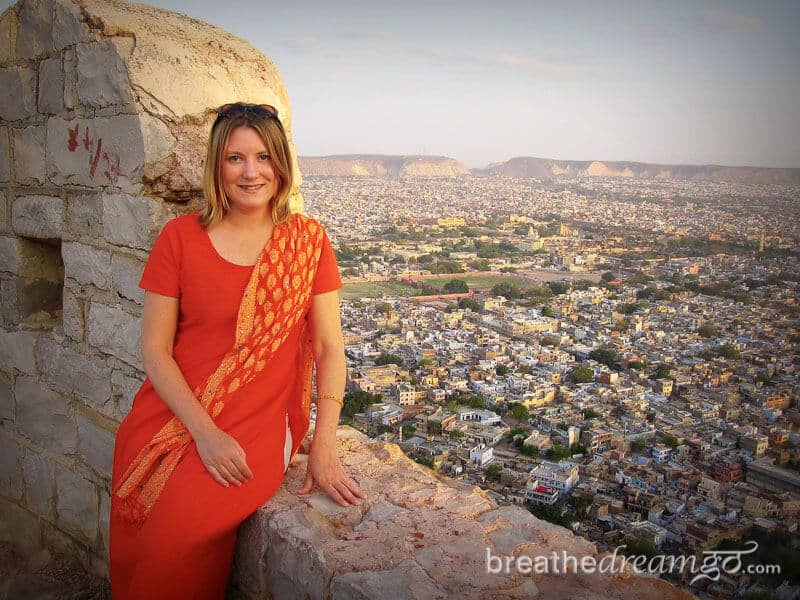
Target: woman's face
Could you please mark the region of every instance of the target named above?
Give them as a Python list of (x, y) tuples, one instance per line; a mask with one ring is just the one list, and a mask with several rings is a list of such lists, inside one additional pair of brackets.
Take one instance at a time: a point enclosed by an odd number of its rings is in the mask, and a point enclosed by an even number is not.
[(222, 156), (221, 181), (231, 209), (247, 212), (268, 208), (277, 191), (278, 177), (274, 170), (264, 142), (257, 131), (251, 127), (242, 125), (232, 131)]

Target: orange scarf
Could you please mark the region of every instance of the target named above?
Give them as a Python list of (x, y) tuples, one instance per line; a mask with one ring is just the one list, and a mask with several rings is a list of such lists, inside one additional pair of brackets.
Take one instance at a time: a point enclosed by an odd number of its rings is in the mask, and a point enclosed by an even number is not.
[[(284, 342), (295, 324), (306, 314), (310, 301), (312, 283), (317, 269), (323, 241), (323, 229), (316, 221), (295, 213), (287, 221), (274, 227), (273, 235), (260, 254), (244, 293), (238, 313), (234, 346), (204, 383), (195, 387), (194, 394), (213, 419), (224, 409), (226, 402), (237, 389), (253, 380), (265, 367)], [(138, 453), (113, 491), (121, 518), (138, 525), (143, 523), (175, 468), (189, 449), (192, 439), (187, 429), (177, 417), (172, 417)], [(309, 334), (304, 322), (297, 365), (302, 375), (298, 401), (288, 407), (294, 455), (309, 425), (309, 418), (313, 359)]]

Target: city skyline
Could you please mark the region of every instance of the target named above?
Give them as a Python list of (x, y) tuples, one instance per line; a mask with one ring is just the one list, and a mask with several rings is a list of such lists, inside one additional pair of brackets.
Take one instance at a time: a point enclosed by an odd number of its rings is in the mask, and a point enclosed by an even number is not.
[(683, 2), (671, 5), (579, 2), (565, 8), (543, 3), (506, 2), (496, 8), (473, 2), (409, 2), (400, 7), (379, 3), (301, 3), (297, 5), (239, 4), (236, 10), (207, 1), (155, 0), (151, 4), (204, 20), (249, 41), (276, 63), (288, 92), (293, 114), (293, 134), (301, 156), (360, 154), (449, 156), (472, 168), (521, 156), (569, 160), (621, 161), (681, 165), (714, 165), (800, 168), (800, 113), (794, 108), (800, 93), (800, 79), (796, 75), (800, 44), (794, 30), (800, 21), (800, 5), (788, 2)]

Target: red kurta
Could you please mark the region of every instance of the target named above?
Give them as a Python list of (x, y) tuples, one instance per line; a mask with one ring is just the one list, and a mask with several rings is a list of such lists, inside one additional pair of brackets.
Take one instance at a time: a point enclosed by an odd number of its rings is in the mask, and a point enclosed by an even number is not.
[[(287, 443), (287, 406), (300, 374), (295, 367), (303, 319), (296, 324), (261, 376), (236, 391), (214, 422), (240, 442), (254, 476), (240, 487), (219, 485), (207, 472), (194, 445), (176, 468), (143, 525), (139, 528), (120, 519), (112, 499), (110, 522), (110, 578), (114, 600), (164, 598), (223, 599), (239, 524), (272, 496), (283, 480)], [(140, 284), (143, 289), (181, 299), (174, 345), (173, 356), (192, 390), (209, 376), (234, 344), (237, 312), (253, 267), (231, 264), (218, 254), (199, 222), (197, 212), (174, 219), (166, 224), (153, 247)], [(140, 450), (164, 424), (174, 416), (147, 379), (134, 399), (133, 407), (118, 429), (114, 456), (112, 489)], [(312, 295), (338, 289), (342, 286), (333, 252), (326, 234), (312, 288)]]

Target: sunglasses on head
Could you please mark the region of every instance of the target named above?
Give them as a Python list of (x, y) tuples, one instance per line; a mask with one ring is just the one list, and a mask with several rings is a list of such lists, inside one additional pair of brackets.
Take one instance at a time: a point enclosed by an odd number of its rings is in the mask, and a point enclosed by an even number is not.
[(274, 118), (280, 123), (278, 116), (278, 110), (271, 105), (265, 104), (254, 104), (237, 102), (222, 105), (217, 110), (217, 117), (212, 128), (218, 124), (222, 119), (243, 115), (251, 115), (255, 117), (265, 119)]

